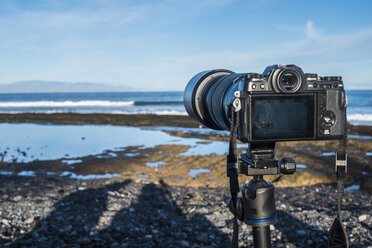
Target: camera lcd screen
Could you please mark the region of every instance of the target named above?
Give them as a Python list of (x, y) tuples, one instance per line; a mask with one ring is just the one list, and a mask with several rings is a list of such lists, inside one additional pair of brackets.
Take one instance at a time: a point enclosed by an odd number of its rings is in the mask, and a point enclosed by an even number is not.
[(252, 140), (280, 140), (301, 139), (305, 139), (314, 137), (314, 113), (315, 109), (314, 102), (315, 95), (302, 95), (293, 96), (286, 95), (282, 96), (268, 96), (252, 97), (251, 105), (252, 115)]

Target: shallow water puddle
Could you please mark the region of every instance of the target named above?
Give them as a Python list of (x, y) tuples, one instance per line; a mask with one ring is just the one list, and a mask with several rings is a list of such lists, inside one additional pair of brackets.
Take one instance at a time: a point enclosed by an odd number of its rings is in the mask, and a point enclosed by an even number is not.
[(307, 165), (303, 164), (296, 164), (296, 168), (299, 169), (297, 168), (303, 169), (307, 169), (308, 168)]
[(77, 163), (81, 163), (84, 162), (80, 159), (76, 159), (74, 160), (62, 160), (62, 163), (69, 165), (72, 165)]
[(319, 156), (334, 156), (335, 154), (335, 152), (324, 152)]
[(159, 167), (167, 163), (163, 162), (164, 161), (157, 161), (155, 162), (147, 162), (145, 163), (147, 167), (151, 167), (154, 168)]
[(359, 190), (360, 189), (360, 185), (352, 185), (350, 186), (345, 188), (345, 191), (352, 190)]
[[(157, 145), (186, 145), (191, 146), (189, 150), (181, 155), (185, 156), (192, 155), (206, 155), (214, 153), (218, 155), (226, 154), (228, 147), (228, 143), (221, 141), (214, 141), (206, 143), (199, 139), (193, 138), (176, 138), (162, 131), (152, 129), (135, 127), (103, 125), (51, 125), (29, 124), (0, 124), (0, 160), (7, 162), (28, 162), (36, 160), (52, 160), (64, 158), (77, 158), (92, 155), (115, 157), (116, 153), (101, 154), (108, 150), (120, 151), (122, 147), (133, 146), (141, 146), (144, 148), (153, 147)], [(137, 156), (137, 153), (129, 153), (125, 156)], [(72, 163), (65, 159), (64, 163)]]
[(212, 172), (208, 169), (202, 168), (198, 169), (192, 169), (189, 171), (189, 175), (193, 178), (195, 178), (198, 174), (203, 173), (208, 173)]
[(108, 173), (104, 174), (92, 174), (82, 175), (76, 174), (72, 172), (66, 171), (63, 172), (59, 175), (62, 176), (67, 176), (72, 179), (86, 180), (97, 179), (109, 179), (115, 177), (122, 177), (122, 175), (117, 173), (111, 173), (113, 174)]
[(144, 178), (150, 178), (150, 176), (146, 174), (139, 174), (134, 176), (137, 176), (135, 177)]

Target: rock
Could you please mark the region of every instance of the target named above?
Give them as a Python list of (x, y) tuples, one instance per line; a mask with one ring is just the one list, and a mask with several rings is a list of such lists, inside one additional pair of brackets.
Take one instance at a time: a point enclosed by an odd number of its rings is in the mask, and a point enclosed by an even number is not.
[(364, 215), (360, 215), (358, 218), (358, 221), (361, 222), (363, 222), (367, 220), (367, 215), (366, 214), (362, 214)]
[(363, 178), (360, 186), (360, 189), (369, 193), (372, 193), (372, 178), (370, 177), (365, 177), (364, 180)]
[(48, 213), (52, 210), (48, 207), (45, 207), (43, 210), (44, 213)]
[(27, 219), (23, 222), (26, 224), (30, 224), (35, 220), (33, 219), (35, 218), (31, 217)]
[(9, 221), (6, 219), (2, 219), (1, 221), (4, 225), (9, 226)]
[(87, 245), (91, 243), (91, 239), (88, 237), (79, 237), (81, 238), (77, 239), (77, 243), (80, 245)]
[(310, 246), (314, 244), (314, 241), (312, 240), (308, 240), (307, 242), (308, 243), (306, 244)]
[(205, 244), (209, 243), (209, 238), (208, 233), (200, 233), (196, 236), (196, 240), (200, 243), (204, 243)]
[(307, 236), (306, 235), (306, 231), (304, 230), (296, 230), (296, 234), (301, 237)]
[(14, 197), (13, 196), (12, 201), (17, 202), (21, 200), (22, 200), (23, 197), (20, 195), (18, 195)]
[(190, 246), (189, 242), (185, 240), (181, 240), (180, 243), (181, 246), (188, 247)]
[(32, 232), (31, 236), (35, 239), (38, 239), (40, 236), (38, 232)]
[(293, 244), (288, 242), (289, 243), (285, 243), (285, 248), (295, 248), (297, 247)]

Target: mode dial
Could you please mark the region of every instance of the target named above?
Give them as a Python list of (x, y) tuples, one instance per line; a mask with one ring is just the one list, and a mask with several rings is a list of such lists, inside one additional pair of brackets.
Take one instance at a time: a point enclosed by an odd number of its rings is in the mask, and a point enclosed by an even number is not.
[(342, 77), (340, 76), (325, 76), (323, 79), (327, 81), (338, 81), (342, 80)]
[(248, 73), (247, 75), (246, 73), (246, 78), (249, 79), (258, 79), (262, 78), (262, 75), (258, 73)]

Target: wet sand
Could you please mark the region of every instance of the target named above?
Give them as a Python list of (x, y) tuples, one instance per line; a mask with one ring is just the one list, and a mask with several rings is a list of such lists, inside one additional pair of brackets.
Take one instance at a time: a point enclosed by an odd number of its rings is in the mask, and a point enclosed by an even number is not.
[[(154, 147), (144, 148), (140, 146), (125, 147), (121, 150), (105, 151), (105, 154), (80, 157), (78, 162), (72, 165), (66, 164), (62, 159), (42, 161), (35, 161), (27, 163), (0, 163), (0, 170), (19, 172), (26, 170), (34, 171), (38, 174), (52, 174), (59, 175), (63, 172), (68, 171), (76, 175), (107, 174), (121, 174), (123, 179), (128, 179), (155, 182), (162, 180), (169, 185), (190, 186), (227, 187), (228, 183), (225, 166), (225, 155), (218, 154), (185, 156), (181, 155), (191, 147), (187, 145), (159, 145)], [(309, 141), (305, 142), (283, 142), (277, 144), (276, 158), (293, 157), (298, 164), (305, 165), (307, 168), (299, 168), (294, 175), (272, 176), (265, 176), (270, 181), (274, 181), (277, 187), (292, 187), (313, 185), (325, 183), (330, 184), (335, 184), (333, 156), (323, 156), (333, 152), (337, 149), (337, 141)], [(103, 124), (133, 126), (162, 126), (185, 127), (198, 127), (198, 123), (194, 122), (187, 116), (124, 115), (90, 114), (1, 114), (0, 122), (15, 123), (91, 124)], [(349, 162), (349, 172), (345, 186), (360, 185), (361, 189), (372, 192), (370, 176), (372, 172), (372, 156), (366, 156), (367, 152), (372, 152), (372, 139), (352, 138), (348, 142)], [(229, 137), (221, 135), (202, 134), (167, 130), (168, 134), (185, 138), (198, 138), (204, 143), (212, 142), (216, 140), (227, 141)], [(349, 125), (349, 133), (353, 135), (372, 135), (372, 127), (366, 126), (355, 126)], [(190, 175), (190, 171), (202, 169), (210, 173), (200, 173), (195, 176)], [(240, 176), (241, 183), (251, 178)], [(240, 152), (244, 152), (244, 148), (240, 148)]]

